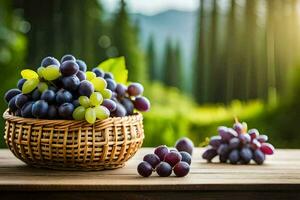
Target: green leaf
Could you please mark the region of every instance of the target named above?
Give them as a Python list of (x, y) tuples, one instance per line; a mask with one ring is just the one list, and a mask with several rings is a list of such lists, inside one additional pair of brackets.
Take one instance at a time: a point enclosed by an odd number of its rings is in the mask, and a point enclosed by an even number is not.
[(126, 69), (125, 58), (123, 57), (119, 57), (115, 58), (111, 58), (106, 60), (98, 65), (97, 68), (101, 69), (107, 72), (111, 72), (114, 76), (116, 82), (119, 83), (125, 84), (127, 83), (128, 75), (128, 70)]

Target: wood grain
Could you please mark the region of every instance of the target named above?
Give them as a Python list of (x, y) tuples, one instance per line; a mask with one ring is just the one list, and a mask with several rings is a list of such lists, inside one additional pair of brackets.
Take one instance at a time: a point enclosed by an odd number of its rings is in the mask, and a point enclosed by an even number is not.
[[(141, 195), (147, 199), (155, 198), (160, 200), (160, 194), (167, 197), (163, 199), (171, 199), (171, 197), (180, 197), (182, 192), (192, 195), (189, 199), (194, 199), (193, 194), (202, 194), (204, 199), (217, 199), (220, 197), (236, 195), (230, 199), (238, 199), (234, 197), (248, 196), (261, 197), (277, 199), (291, 198), (300, 199), (300, 150), (277, 150), (275, 155), (268, 157), (266, 163), (261, 166), (253, 164), (247, 165), (236, 165), (213, 163), (207, 163), (201, 159), (202, 149), (196, 149), (193, 156), (193, 160), (190, 174), (186, 177), (182, 178), (178, 178), (173, 175), (171, 177), (163, 178), (159, 177), (155, 174), (149, 178), (143, 178), (138, 175), (136, 171), (136, 167), (144, 155), (153, 151), (153, 149), (147, 148), (142, 148), (131, 160), (127, 162), (125, 167), (120, 169), (92, 172), (70, 171), (60, 171), (45, 169), (34, 168), (26, 165), (17, 159), (7, 150), (0, 150), (0, 185), (1, 197), (8, 195), (16, 197), (24, 193), (38, 195), (45, 192), (54, 198), (60, 193), (62, 198), (67, 193), (78, 191), (85, 191), (81, 193), (82, 198), (91, 198), (99, 199), (96, 193), (101, 193), (104, 197), (112, 196), (125, 195), (123, 199), (140, 199)], [(87, 196), (86, 191), (91, 191)], [(56, 191), (54, 195), (50, 191)]]

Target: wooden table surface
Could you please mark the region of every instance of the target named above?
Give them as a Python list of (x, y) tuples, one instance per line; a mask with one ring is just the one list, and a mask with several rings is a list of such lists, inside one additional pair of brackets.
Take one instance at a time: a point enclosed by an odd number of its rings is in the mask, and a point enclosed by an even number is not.
[(173, 176), (164, 178), (159, 177), (155, 174), (148, 178), (141, 177), (137, 174), (136, 167), (146, 153), (154, 152), (152, 148), (143, 148), (130, 160), (124, 168), (113, 170), (91, 172), (69, 171), (61, 171), (33, 168), (26, 165), (14, 157), (12, 153), (8, 150), (0, 149), (0, 196), (9, 199), (24, 199), (24, 197), (40, 199), (79, 199), (83, 198), (96, 199), (114, 199), (118, 198), (127, 199), (177, 199), (179, 198), (188, 199), (265, 199), (269, 198), (276, 199), (285, 199), (287, 198), (300, 199), (300, 150), (277, 150), (275, 156), (268, 156), (265, 164), (261, 166), (253, 164), (247, 165), (235, 165), (215, 163), (207, 163), (201, 159), (201, 155), (204, 149), (195, 149), (190, 174), (186, 177), (180, 178)]

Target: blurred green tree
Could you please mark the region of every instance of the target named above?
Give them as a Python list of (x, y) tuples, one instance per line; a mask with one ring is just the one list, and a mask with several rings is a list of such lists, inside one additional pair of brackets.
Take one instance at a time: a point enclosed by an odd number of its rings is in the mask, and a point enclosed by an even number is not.
[(157, 74), (157, 58), (155, 50), (156, 49), (154, 41), (154, 37), (152, 33), (148, 41), (147, 48), (147, 59), (148, 67), (147, 65), (148, 70), (149, 78), (152, 82), (154, 80), (158, 80)]

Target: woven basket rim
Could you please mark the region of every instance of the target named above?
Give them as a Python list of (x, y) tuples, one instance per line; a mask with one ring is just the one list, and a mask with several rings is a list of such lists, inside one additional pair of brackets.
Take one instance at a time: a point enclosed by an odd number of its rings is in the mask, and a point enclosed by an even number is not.
[(87, 126), (91, 126), (95, 125), (104, 124), (108, 122), (115, 121), (120, 121), (128, 119), (136, 119), (138, 120), (143, 118), (142, 114), (139, 112), (137, 112), (132, 115), (127, 116), (123, 117), (110, 117), (104, 120), (96, 120), (94, 124), (90, 124), (84, 120), (68, 120), (58, 119), (52, 120), (48, 119), (28, 118), (27, 118), (11, 115), (8, 108), (3, 114), (3, 118), (12, 122), (22, 123), (31, 124), (48, 125), (52, 124), (53, 125), (70, 125), (77, 126), (75, 125)]

